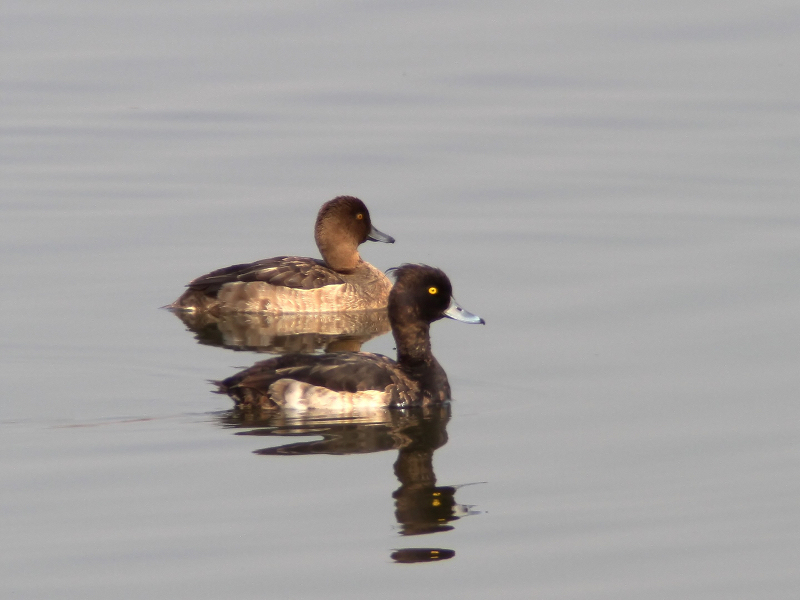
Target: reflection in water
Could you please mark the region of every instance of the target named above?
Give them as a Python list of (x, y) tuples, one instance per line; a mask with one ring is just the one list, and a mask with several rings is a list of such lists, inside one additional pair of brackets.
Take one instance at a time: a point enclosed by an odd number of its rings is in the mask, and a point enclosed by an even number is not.
[[(286, 412), (264, 413), (261, 419), (246, 419), (236, 411), (229, 411), (222, 419), (224, 425), (237, 428), (249, 428), (238, 435), (278, 437), (311, 436), (323, 438), (271, 447), (256, 451), (257, 455), (290, 456), (317, 454), (340, 455), (369, 453), (397, 449), (399, 454), (393, 469), (401, 486), (392, 494), (395, 501), (395, 515), (402, 535), (417, 535), (448, 531), (453, 528), (452, 522), (471, 512), (470, 507), (457, 504), (455, 498), (456, 487), (437, 486), (433, 465), (433, 452), (447, 442), (446, 426), (450, 418), (450, 404), (403, 410), (381, 408), (343, 416), (319, 411), (299, 413)], [(407, 548), (393, 551), (392, 557), (395, 561), (404, 563), (442, 560), (454, 557), (455, 551), (441, 548)]]
[(432, 562), (451, 558), (455, 555), (455, 551), (449, 549), (435, 548), (408, 548), (394, 551), (391, 555), (392, 559), (399, 563)]
[(386, 309), (344, 313), (294, 314), (273, 315), (265, 313), (226, 313), (214, 315), (207, 312), (171, 311), (192, 331), (200, 344), (223, 347), (238, 350), (248, 350), (278, 354), (295, 352), (310, 353), (322, 350), (326, 352), (345, 351), (358, 351), (363, 343), (391, 330)]

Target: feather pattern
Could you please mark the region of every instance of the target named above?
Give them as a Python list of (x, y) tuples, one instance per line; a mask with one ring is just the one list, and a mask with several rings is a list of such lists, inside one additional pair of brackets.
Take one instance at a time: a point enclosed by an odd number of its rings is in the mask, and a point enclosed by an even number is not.
[(339, 274), (327, 267), (322, 260), (295, 256), (281, 256), (243, 264), (234, 265), (213, 271), (190, 282), (187, 287), (191, 290), (213, 294), (218, 292), (223, 285), (236, 282), (249, 282), (260, 281), (271, 285), (297, 289), (314, 289), (329, 285), (344, 284), (345, 280)]
[[(412, 396), (418, 392), (418, 386), (394, 368), (397, 363), (382, 355), (367, 353), (333, 353), (322, 355), (294, 354), (281, 356), (258, 363), (253, 367), (219, 383), (221, 391), (232, 394), (237, 400), (240, 407), (248, 406), (252, 408), (268, 406), (283, 406), (287, 403), (284, 396), (287, 390), (285, 386), (275, 386), (277, 382), (288, 380), (308, 384), (324, 390), (344, 394), (355, 394), (361, 392), (374, 391), (386, 395), (381, 397), (369, 396), (370, 400), (386, 405), (406, 405)], [(252, 406), (254, 397), (258, 399), (257, 406)]]

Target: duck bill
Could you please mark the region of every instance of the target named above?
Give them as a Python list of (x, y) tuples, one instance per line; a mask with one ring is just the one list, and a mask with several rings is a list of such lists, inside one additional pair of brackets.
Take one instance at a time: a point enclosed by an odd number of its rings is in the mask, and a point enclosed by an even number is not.
[(367, 236), (367, 240), (370, 241), (380, 242), (387, 243), (393, 243), (396, 241), (393, 237), (386, 234), (380, 231), (373, 226), (372, 226)]
[(450, 305), (444, 312), (444, 316), (459, 321), (472, 324), (485, 324), (484, 319), (463, 309), (454, 299), (451, 299)]

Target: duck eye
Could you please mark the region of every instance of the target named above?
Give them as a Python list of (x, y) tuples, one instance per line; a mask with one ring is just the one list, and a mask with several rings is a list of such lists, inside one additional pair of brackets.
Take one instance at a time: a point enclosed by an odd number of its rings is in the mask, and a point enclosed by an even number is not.
[(434, 286), (430, 286), (428, 290), (429, 294), (434, 295), (436, 295), (438, 292), (438, 288)]
[(363, 217), (364, 219), (363, 213), (357, 213), (356, 218), (358, 220), (363, 220)]

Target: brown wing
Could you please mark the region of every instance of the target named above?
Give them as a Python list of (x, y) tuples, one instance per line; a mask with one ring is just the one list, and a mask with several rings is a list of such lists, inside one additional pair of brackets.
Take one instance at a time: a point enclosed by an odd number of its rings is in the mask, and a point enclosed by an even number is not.
[(329, 285), (335, 285), (344, 283), (343, 279), (320, 260), (305, 257), (283, 256), (261, 260), (251, 263), (234, 265), (216, 270), (197, 278), (187, 285), (190, 289), (214, 295), (225, 284), (235, 282), (263, 281), (272, 285), (298, 289), (314, 289)]
[(220, 392), (231, 395), (239, 406), (251, 404), (255, 404), (254, 398), (265, 398), (270, 385), (276, 381), (285, 378), (299, 381), (341, 392), (355, 392), (368, 390), (389, 391), (392, 395), (394, 403), (409, 395), (411, 382), (400, 373), (395, 362), (385, 356), (369, 353), (334, 353), (321, 355), (295, 354), (281, 356), (257, 363), (251, 367), (218, 383)]

